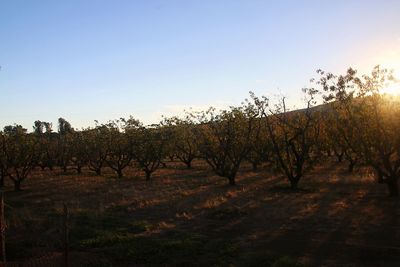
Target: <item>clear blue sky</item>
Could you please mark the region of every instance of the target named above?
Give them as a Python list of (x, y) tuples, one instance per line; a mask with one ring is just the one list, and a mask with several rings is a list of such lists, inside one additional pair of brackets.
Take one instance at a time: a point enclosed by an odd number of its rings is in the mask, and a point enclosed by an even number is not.
[(248, 96), (248, 91), (269, 95), (279, 93), (289, 96), (292, 103), (299, 103), (300, 92), (318, 68), (341, 73), (350, 65), (368, 71), (375, 63), (400, 62), (400, 1), (396, 0), (274, 1), (223, 1), (217, 0), (205, 1), (153, 1), (149, 0), (115, 1), (88, 0), (48, 1), (0, 0), (0, 127), (14, 123), (19, 123), (31, 130), (35, 120), (56, 122), (58, 117), (64, 117), (76, 128), (93, 125), (95, 119), (102, 122), (130, 114), (146, 123), (157, 122), (162, 114), (170, 115), (190, 106), (201, 107), (212, 105), (220, 107), (238, 104)]

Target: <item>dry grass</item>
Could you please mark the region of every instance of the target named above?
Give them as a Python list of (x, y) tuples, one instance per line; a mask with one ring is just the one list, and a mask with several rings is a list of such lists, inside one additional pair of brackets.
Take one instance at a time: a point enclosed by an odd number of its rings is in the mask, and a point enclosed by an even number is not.
[[(15, 250), (10, 257), (16, 259), (41, 255), (37, 250), (46, 252), (60, 250), (60, 245), (54, 240), (58, 240), (63, 201), (67, 203), (71, 214), (72, 252), (91, 253), (119, 265), (124, 266), (135, 263), (161, 264), (139, 256), (149, 251), (142, 251), (130, 258), (120, 251), (135, 247), (136, 238), (146, 238), (138, 242), (147, 244), (147, 240), (161, 240), (161, 243), (149, 244), (165, 251), (169, 255), (175, 255), (173, 248), (180, 251), (169, 265), (188, 265), (186, 257), (195, 259), (192, 265), (257, 265), (262, 262), (273, 263), (274, 253), (299, 259), (304, 265), (319, 266), (396, 266), (400, 259), (400, 202), (387, 197), (385, 187), (376, 184), (368, 170), (360, 170), (355, 174), (347, 174), (344, 166), (332, 163), (317, 167), (301, 181), (302, 190), (292, 192), (286, 188), (284, 179), (271, 173), (266, 168), (253, 173), (246, 165), (238, 176), (238, 185), (234, 187), (227, 186), (227, 181), (212, 174), (203, 162), (196, 162), (193, 170), (187, 170), (177, 164), (156, 172), (152, 181), (148, 182), (135, 170), (129, 171), (124, 179), (117, 179), (108, 169), (102, 177), (89, 174), (79, 175), (72, 173), (66, 175), (59, 172), (37, 172), (25, 183), (23, 192), (8, 191), (6, 195), (8, 228), (7, 236)], [(108, 241), (112, 247), (120, 250), (111, 252), (101, 245)], [(295, 264), (287, 259), (287, 266)], [(212, 248), (203, 251), (203, 245)], [(20, 254), (15, 247), (21, 248)]]

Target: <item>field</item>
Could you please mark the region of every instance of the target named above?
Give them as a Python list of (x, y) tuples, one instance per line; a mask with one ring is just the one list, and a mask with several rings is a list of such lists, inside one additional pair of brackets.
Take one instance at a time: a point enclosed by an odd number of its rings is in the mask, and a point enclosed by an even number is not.
[(372, 175), (367, 169), (357, 169), (354, 174), (347, 173), (345, 164), (330, 162), (317, 166), (300, 183), (300, 190), (290, 191), (283, 177), (274, 173), (267, 165), (254, 172), (246, 163), (238, 174), (236, 187), (227, 185), (227, 180), (214, 175), (202, 161), (196, 161), (193, 169), (188, 170), (178, 163), (167, 163), (167, 167), (157, 171), (151, 181), (146, 182), (142, 174), (134, 169), (129, 170), (124, 178), (119, 179), (110, 171), (106, 171), (104, 176), (96, 176), (86, 170), (79, 176), (71, 170), (65, 174), (60, 171), (36, 171), (23, 185), (23, 191), (14, 193), (10, 184), (5, 193), (5, 214), (8, 227), (6, 231), (7, 255), (10, 262), (31, 262), (42, 260), (37, 266), (42, 266), (61, 257), (62, 244), (63, 202), (67, 204), (69, 212), (69, 266), (309, 266), (397, 266), (400, 261), (400, 202), (387, 196), (386, 186), (376, 184)]

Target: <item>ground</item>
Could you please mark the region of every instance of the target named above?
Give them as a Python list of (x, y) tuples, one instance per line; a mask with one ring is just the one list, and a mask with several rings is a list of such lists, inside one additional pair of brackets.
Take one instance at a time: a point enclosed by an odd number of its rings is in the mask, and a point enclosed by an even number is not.
[(60, 171), (35, 171), (31, 177), (23, 183), (23, 192), (13, 192), (11, 185), (6, 188), (5, 201), (7, 255), (10, 262), (29, 262), (24, 266), (61, 266), (63, 247), (63, 202), (67, 205), (69, 213), (69, 266), (302, 266), (398, 266), (400, 259), (400, 201), (387, 196), (386, 187), (377, 184), (368, 169), (359, 169), (353, 174), (346, 173), (346, 165), (333, 162), (327, 162), (315, 168), (300, 181), (300, 190), (290, 191), (283, 176), (273, 172), (267, 165), (255, 172), (245, 164), (237, 177), (237, 186), (228, 186), (228, 180), (214, 175), (203, 162), (197, 161), (191, 171), (178, 163), (169, 163), (167, 168), (158, 170), (150, 181), (145, 181), (143, 174), (134, 169), (128, 171), (125, 178), (119, 179), (108, 169), (103, 176), (96, 176), (85, 169), (84, 174), (78, 175), (71, 171), (65, 175)]

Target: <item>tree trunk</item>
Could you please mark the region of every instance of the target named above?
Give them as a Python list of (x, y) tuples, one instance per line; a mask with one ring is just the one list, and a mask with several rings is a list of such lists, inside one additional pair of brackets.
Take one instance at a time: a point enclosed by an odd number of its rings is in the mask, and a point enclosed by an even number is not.
[(147, 171), (145, 171), (146, 181), (150, 181), (151, 176), (151, 172)]
[(253, 171), (256, 171), (258, 168), (258, 163), (253, 162), (252, 165)]
[(81, 168), (82, 170), (82, 166), (78, 166), (77, 169), (77, 173), (80, 174), (82, 173)]
[(118, 178), (123, 178), (123, 176), (122, 169), (118, 169), (117, 172)]
[(192, 167), (191, 161), (187, 161), (185, 162), (187, 169), (191, 169)]
[(13, 180), (14, 184), (14, 190), (17, 191), (21, 191), (21, 181), (19, 180)]
[(298, 184), (300, 179), (298, 178), (291, 178), (290, 181), (291, 189), (295, 190), (298, 189)]
[(399, 188), (398, 179), (392, 178), (394, 179), (390, 179), (387, 183), (390, 197), (391, 196), (392, 197), (398, 197), (399, 195)]
[(228, 177), (229, 181), (229, 185), (233, 186), (236, 185), (235, 178), (234, 176), (230, 176), (232, 177)]
[(348, 172), (351, 173), (353, 172), (355, 164), (355, 162), (351, 161), (350, 162), (348, 166)]
[(63, 167), (63, 172), (66, 173), (67, 171), (67, 166), (65, 164)]
[(0, 188), (3, 188), (5, 185), (5, 179), (7, 175), (6, 174), (5, 168), (4, 170), (3, 167), (0, 171)]
[(95, 170), (96, 174), (96, 175), (101, 176), (101, 168), (99, 168)]

